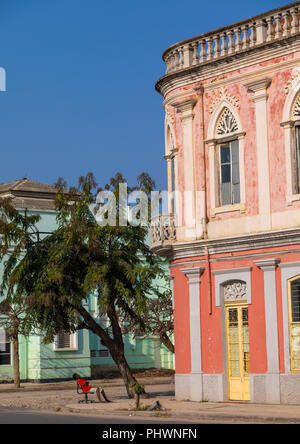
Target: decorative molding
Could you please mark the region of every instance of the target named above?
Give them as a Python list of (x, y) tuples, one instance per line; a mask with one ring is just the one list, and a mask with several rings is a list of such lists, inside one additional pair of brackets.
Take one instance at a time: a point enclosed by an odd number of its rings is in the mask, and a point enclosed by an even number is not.
[(173, 113), (171, 113), (170, 108), (170, 106), (166, 105), (165, 108), (166, 116), (169, 123), (169, 124), (173, 125), (175, 120)]
[[(215, 288), (215, 305), (220, 306), (224, 305), (225, 299), (225, 292), (226, 286), (235, 283), (239, 282), (245, 285), (245, 287), (241, 287), (238, 292), (236, 286), (236, 294), (242, 296), (242, 300), (247, 301), (248, 304), (251, 304), (251, 267), (243, 267), (241, 268), (237, 268), (224, 270), (213, 270), (212, 272), (214, 276)], [(229, 298), (229, 294), (227, 291), (227, 295)], [(246, 289), (246, 292), (243, 291)]]
[[(261, 257), (279, 255), (286, 255), (291, 253), (291, 251), (289, 250), (284, 250), (278, 251), (279, 250), (275, 251), (258, 253), (253, 253), (241, 255), (235, 255), (233, 260), (251, 259)], [(230, 256), (219, 256), (216, 258), (210, 258), (210, 262), (225, 262), (232, 261), (234, 257)], [(293, 253), (300, 253), (300, 249), (292, 249)], [(278, 265), (281, 267), (281, 264)], [(174, 266), (176, 265), (175, 263)]]
[(224, 290), (224, 301), (229, 302), (242, 300), (246, 300), (247, 298), (247, 286), (245, 282), (240, 281), (236, 280), (228, 283), (223, 286)]
[(249, 92), (253, 92), (255, 93), (264, 91), (269, 87), (271, 83), (271, 79), (267, 77), (263, 77), (265, 78), (260, 78), (249, 82), (244, 84), (245, 87), (247, 87)]
[[(165, 104), (165, 148), (166, 156), (172, 156), (169, 158), (173, 157), (172, 154), (176, 149), (177, 143), (176, 134), (174, 126), (175, 122), (174, 114), (171, 111), (169, 106)], [(169, 138), (170, 135), (170, 140)]]
[[(299, 51), (300, 40), (297, 34), (281, 41), (271, 42), (253, 49), (251, 54), (247, 51), (243, 51), (233, 56), (218, 60), (212, 60), (201, 65), (198, 65), (162, 76), (156, 83), (156, 90), (165, 97), (172, 91), (183, 86), (193, 85), (197, 82), (200, 82), (217, 74), (221, 75), (234, 70), (237, 71), (243, 68), (250, 66), (254, 63), (256, 64)], [(256, 75), (259, 73), (273, 75), (273, 72), (278, 72), (285, 67), (293, 66), (300, 61), (300, 57), (295, 59), (286, 61), (273, 65), (261, 68), (260, 71), (256, 71)], [(224, 84), (234, 84), (240, 79), (249, 79), (253, 78), (253, 72), (227, 78), (219, 83), (221, 87)], [(216, 87), (218, 85), (211, 84), (205, 85), (205, 91)]]
[(280, 261), (280, 259), (278, 258), (269, 258), (271, 259), (267, 259), (255, 261), (253, 262), (263, 271), (273, 271), (277, 268), (276, 267)]
[(177, 108), (181, 113), (180, 119), (182, 120), (189, 119), (194, 117), (193, 110), (194, 107), (197, 101), (196, 99), (192, 97), (193, 98), (187, 98), (187, 99), (173, 104), (173, 106)]
[(231, 112), (226, 106), (219, 118), (219, 120), (217, 124), (217, 128), (216, 130), (217, 136), (220, 136), (232, 134), (239, 130), (238, 124), (235, 118)]
[(296, 67), (292, 70), (291, 75), (291, 77), (290, 78), (286, 84), (284, 90), (285, 90), (285, 94), (288, 95), (290, 91), (294, 89), (300, 78), (300, 67)]
[(298, 94), (295, 101), (293, 105), (292, 114), (293, 118), (295, 119), (299, 119), (300, 117), (300, 95), (298, 92)]
[(262, 78), (258, 79), (252, 81), (245, 84), (244, 85), (250, 93), (254, 93), (254, 96), (250, 99), (254, 102), (266, 101), (268, 97), (267, 90), (271, 83), (271, 79), (267, 77)]
[(205, 269), (205, 267), (193, 267), (189, 268), (184, 268), (179, 270), (189, 279), (189, 283), (200, 283), (200, 279)]
[(239, 108), (239, 100), (236, 96), (229, 94), (226, 87), (221, 87), (219, 91), (215, 93), (215, 95), (210, 105), (209, 106), (209, 113), (212, 114), (219, 104), (220, 103), (224, 101), (228, 102), (232, 105), (237, 108)]
[(257, 250), (261, 249), (286, 246), (295, 245), (300, 245), (300, 228), (293, 228), (290, 229), (266, 232), (212, 239), (187, 242), (177, 242), (170, 245), (170, 249), (167, 253), (169, 260), (174, 260), (185, 259), (195, 257), (204, 256), (206, 247), (208, 249), (210, 254), (229, 253), (233, 252)]

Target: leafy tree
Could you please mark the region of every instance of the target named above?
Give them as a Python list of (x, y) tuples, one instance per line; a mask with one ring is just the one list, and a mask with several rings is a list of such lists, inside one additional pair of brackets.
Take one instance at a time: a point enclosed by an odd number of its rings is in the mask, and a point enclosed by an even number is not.
[[(168, 288), (167, 280), (165, 280), (165, 284), (162, 290), (157, 294), (157, 290), (154, 291), (157, 297), (146, 298), (146, 309), (140, 312), (136, 312), (136, 318), (134, 318), (127, 313), (129, 312), (121, 312), (120, 315), (123, 334), (130, 334), (134, 337), (145, 335), (153, 335), (158, 336), (160, 340), (168, 350), (174, 353), (175, 349), (172, 337), (174, 330), (172, 297), (171, 292)], [(136, 308), (131, 304), (132, 312)]]
[[(52, 233), (36, 243), (27, 235), (27, 251), (12, 251), (16, 260), (5, 265), (3, 284), (8, 295), (13, 295), (14, 300), (25, 300), (36, 326), (45, 332), (44, 342), (52, 342), (59, 331), (71, 332), (85, 328), (99, 336), (103, 345), (107, 347), (123, 378), (129, 398), (134, 396), (132, 386), (137, 382), (125, 358), (123, 338), (118, 313), (118, 309), (136, 319), (137, 313), (146, 309), (146, 301), (156, 289), (155, 278), (164, 275), (162, 261), (152, 253), (147, 242), (148, 228), (143, 226), (122, 226), (117, 222), (115, 226), (106, 225), (102, 226), (97, 223), (91, 208), (94, 207), (96, 184), (93, 174), (89, 173), (86, 177), (80, 176), (77, 187), (65, 190), (63, 178), (57, 182), (58, 189), (56, 203), (58, 228)], [(105, 329), (93, 318), (84, 305), (91, 293), (96, 294), (100, 313), (105, 313), (110, 323), (110, 329)], [(152, 181), (148, 174), (143, 174), (138, 179), (136, 189), (149, 193)], [(104, 189), (112, 191), (117, 198), (119, 190), (118, 184), (126, 182), (121, 174), (117, 174)], [(12, 244), (4, 221), (2, 232), (5, 245)], [(122, 211), (116, 198), (117, 204), (116, 214)]]
[(16, 297), (13, 285), (7, 292), (5, 283), (21, 257), (23, 256), (31, 241), (31, 236), (35, 234), (35, 225), (41, 217), (37, 215), (31, 216), (27, 216), (26, 211), (24, 215), (13, 207), (9, 199), (2, 199), (0, 202), (0, 209), (2, 217), (0, 219), (0, 232), (1, 236), (0, 243), (0, 261), (4, 263), (4, 274), (2, 283), (0, 287), (1, 296), (0, 299), (0, 327), (5, 330), (7, 340), (13, 342), (13, 351), (14, 383), (15, 387), (20, 387), (19, 335), (27, 336), (33, 331), (31, 314), (23, 298)]
[(27, 309), (27, 305), (20, 303), (11, 304), (5, 299), (0, 302), (0, 327), (5, 330), (7, 340), (13, 343), (13, 356), (14, 378), (14, 386), (18, 389), (20, 386), (20, 370), (19, 347), (19, 335), (28, 336), (32, 331), (31, 316)]

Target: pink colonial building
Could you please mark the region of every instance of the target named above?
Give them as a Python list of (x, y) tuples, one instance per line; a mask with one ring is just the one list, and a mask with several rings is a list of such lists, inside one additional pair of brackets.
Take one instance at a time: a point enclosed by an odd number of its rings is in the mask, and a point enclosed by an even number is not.
[(164, 96), (165, 122), (165, 157), (168, 167), (169, 193), (169, 214), (162, 214), (152, 220), (151, 238), (153, 251), (169, 258), (174, 299), (176, 398), (200, 401), (247, 400), (258, 403), (300, 404), (300, 1), (260, 15), (175, 44), (163, 53), (167, 73), (156, 82), (156, 90)]

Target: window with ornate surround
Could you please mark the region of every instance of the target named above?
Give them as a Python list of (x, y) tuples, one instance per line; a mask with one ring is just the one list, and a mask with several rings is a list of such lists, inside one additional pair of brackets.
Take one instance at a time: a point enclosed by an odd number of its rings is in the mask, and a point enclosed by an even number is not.
[(289, 321), (290, 343), (290, 351), (291, 367), (291, 371), (300, 372), (300, 277), (298, 276), (288, 281), (289, 307)]
[(297, 83), (293, 85), (287, 97), (283, 113), (283, 121), (281, 124), (284, 130), (285, 146), (286, 170), (286, 199), (288, 205), (292, 205), (294, 201), (300, 200), (300, 78)]
[(165, 141), (165, 158), (168, 164), (168, 189), (169, 201), (168, 203), (169, 207), (169, 211), (171, 214), (175, 214), (178, 203), (176, 194), (177, 186), (177, 156), (178, 150), (176, 146), (172, 120), (169, 113), (166, 109), (166, 117), (165, 126), (166, 130)]
[(223, 284), (224, 299), (224, 303), (248, 302), (247, 301), (247, 286), (246, 282), (238, 280), (233, 280)]
[(245, 208), (245, 189), (244, 166), (244, 156), (243, 141), (245, 133), (241, 132), (241, 127), (238, 115), (232, 108), (230, 104), (223, 104), (214, 111), (211, 119), (208, 131), (208, 139), (206, 142), (209, 146), (209, 165), (210, 173), (211, 207), (210, 215), (213, 217), (219, 213), (234, 211), (244, 212)]

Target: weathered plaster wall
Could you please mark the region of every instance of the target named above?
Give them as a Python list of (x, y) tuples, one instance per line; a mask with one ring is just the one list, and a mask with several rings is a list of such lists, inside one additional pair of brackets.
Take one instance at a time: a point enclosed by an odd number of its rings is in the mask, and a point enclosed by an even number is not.
[[(180, 101), (182, 97), (194, 97), (197, 101), (193, 111), (194, 115), (193, 124), (193, 141), (195, 185), (195, 191), (205, 190), (206, 211), (208, 222), (208, 237), (218, 237), (266, 230), (265, 215), (259, 214), (259, 193), (265, 193), (263, 186), (259, 190), (258, 177), (258, 154), (257, 150), (255, 104), (252, 100), (254, 96), (253, 92), (249, 92), (245, 84), (251, 80), (266, 77), (272, 80), (267, 90), (267, 108), (269, 153), (271, 225), (273, 229), (280, 229), (286, 226), (297, 226), (300, 221), (300, 216), (297, 210), (300, 206), (300, 201), (295, 201), (288, 207), (286, 192), (286, 166), (284, 136), (284, 129), (280, 125), (282, 121), (282, 113), (286, 98), (285, 88), (292, 75), (294, 67), (300, 66), (300, 52), (294, 53), (242, 68), (181, 87), (174, 90), (165, 97), (167, 103), (174, 117), (174, 126), (178, 151), (178, 177), (177, 190), (183, 195), (185, 188), (183, 136), (182, 130), (181, 113), (171, 104)], [(242, 130), (245, 134), (244, 143), (245, 189), (245, 208), (243, 212), (237, 211), (226, 211), (218, 213), (211, 217), (210, 181), (212, 172), (209, 167), (209, 149), (207, 144), (208, 128), (211, 117), (210, 108), (222, 88), (226, 88), (228, 96), (236, 99), (238, 104), (236, 108), (240, 119)], [(202, 105), (201, 93), (199, 87), (204, 88)], [(202, 223), (198, 216), (197, 224)], [(284, 215), (289, 210), (289, 216)]]

